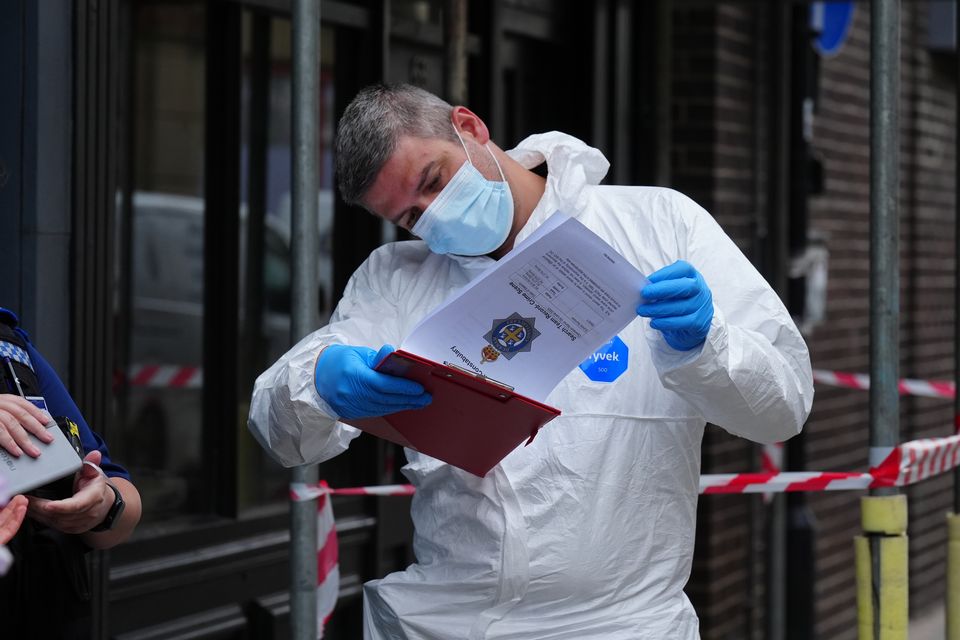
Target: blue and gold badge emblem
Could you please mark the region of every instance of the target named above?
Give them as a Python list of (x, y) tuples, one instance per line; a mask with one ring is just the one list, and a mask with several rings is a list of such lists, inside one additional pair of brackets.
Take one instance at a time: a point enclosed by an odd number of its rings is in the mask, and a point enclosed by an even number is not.
[[(518, 353), (530, 351), (534, 340), (541, 334), (535, 327), (535, 318), (526, 318), (515, 312), (507, 318), (493, 320), (491, 331), (484, 335), (484, 339), (500, 354), (509, 361)], [(495, 360), (497, 356), (490, 357), (489, 349), (485, 347), (482, 354), (485, 362)]]

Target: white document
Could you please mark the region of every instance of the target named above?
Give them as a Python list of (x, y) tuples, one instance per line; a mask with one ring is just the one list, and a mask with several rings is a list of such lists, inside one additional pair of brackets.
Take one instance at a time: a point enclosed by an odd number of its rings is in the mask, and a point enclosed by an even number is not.
[(438, 362), (452, 364), (511, 386), (516, 392), (542, 402), (570, 371), (637, 317), (635, 309), (641, 301), (640, 291), (647, 283), (647, 278), (603, 240), (578, 221), (557, 211), (523, 242), (421, 321), (404, 341), (401, 349)]

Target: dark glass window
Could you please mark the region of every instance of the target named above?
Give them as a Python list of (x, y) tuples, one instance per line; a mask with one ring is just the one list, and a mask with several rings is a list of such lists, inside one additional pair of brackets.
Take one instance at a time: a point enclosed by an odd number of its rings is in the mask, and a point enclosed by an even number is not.
[(117, 457), (128, 465), (143, 498), (143, 522), (139, 534), (149, 532), (152, 523), (203, 512), (206, 503), (201, 474), (203, 465), (201, 407), (203, 389), (202, 346), (204, 276), (203, 232), (205, 224), (203, 190), (205, 107), (205, 6), (201, 3), (138, 3), (133, 9), (132, 65), (128, 120), (132, 166), (128, 168), (131, 182), (118, 207), (117, 314), (120, 357), (117, 400), (120, 430), (111, 443)]
[[(125, 157), (118, 203), (115, 297), (117, 371), (115, 397), (120, 425), (110, 443), (117, 458), (127, 463), (144, 500), (144, 515), (138, 538), (182, 530), (197, 522), (237, 516), (245, 519), (282, 513), (287, 507), (289, 471), (274, 463), (249, 434), (246, 425), (254, 379), (291, 347), (291, 25), (288, 17), (235, 6), (241, 20), (224, 46), (236, 43), (235, 53), (211, 46), (207, 19), (220, 10), (203, 1), (157, 0), (130, 3), (128, 91), (121, 107)], [(335, 281), (333, 227), (335, 202), (333, 160), (335, 112), (348, 92), (335, 90), (337, 77), (355, 82), (362, 38), (342, 37), (351, 31), (326, 24), (321, 28), (319, 130), (318, 250), (316, 258), (319, 327), (327, 322), (339, 295)], [(381, 444), (368, 438), (321, 467), (321, 476), (336, 486), (369, 483), (385, 465)], [(204, 363), (214, 345), (218, 349), (236, 329), (236, 364)], [(236, 272), (216, 262), (219, 238), (237, 238)], [(237, 184), (237, 211), (225, 211), (222, 191), (203, 193), (210, 184)], [(229, 143), (237, 140), (219, 125), (236, 120), (239, 145), (206, 149), (213, 131)], [(234, 85), (216, 82), (232, 70), (241, 74), (235, 103), (214, 92)], [(341, 231), (362, 256), (379, 241), (379, 234), (361, 237)], [(218, 293), (236, 287), (237, 299)], [(335, 75), (334, 67), (352, 70)], [(208, 65), (230, 65), (221, 69), (208, 69)], [(237, 385), (226, 394), (224, 384)]]

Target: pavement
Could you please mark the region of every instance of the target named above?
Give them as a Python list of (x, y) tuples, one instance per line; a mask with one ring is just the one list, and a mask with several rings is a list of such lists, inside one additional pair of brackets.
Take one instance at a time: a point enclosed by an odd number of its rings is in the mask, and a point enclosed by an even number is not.
[(943, 604), (931, 608), (922, 616), (911, 620), (909, 626), (909, 636), (910, 640), (942, 640), (946, 637), (945, 624), (945, 610)]

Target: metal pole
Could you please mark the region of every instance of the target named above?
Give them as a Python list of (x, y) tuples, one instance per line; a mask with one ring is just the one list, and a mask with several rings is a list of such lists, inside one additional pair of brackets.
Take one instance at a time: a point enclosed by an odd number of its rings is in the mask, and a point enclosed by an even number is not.
[[(787, 300), (787, 276), (789, 269), (788, 234), (788, 221), (790, 165), (790, 83), (792, 51), (790, 4), (777, 2), (770, 5), (771, 55), (774, 61), (771, 67), (773, 86), (773, 122), (770, 154), (772, 158), (769, 229), (770, 239), (769, 276), (771, 284), (781, 299)], [(768, 545), (766, 639), (771, 640), (783, 640), (786, 636), (787, 581), (786, 570), (786, 495), (775, 493), (769, 509), (768, 532)]]
[[(752, 202), (754, 217), (753, 242), (751, 257), (754, 264), (763, 274), (768, 275), (766, 245), (769, 241), (764, 189), (769, 180), (761, 180), (768, 157), (764, 157), (763, 115), (768, 93), (760, 91), (764, 83), (768, 65), (755, 63), (753, 77), (755, 89), (752, 94), (752, 119), (753, 133), (751, 141), (753, 184)], [(747, 628), (747, 640), (762, 640), (765, 636), (766, 617), (770, 614), (765, 602), (769, 590), (764, 589), (768, 566), (766, 559), (774, 557), (769, 549), (770, 539), (765, 496), (750, 496), (749, 556), (750, 612)], [(755, 14), (753, 53), (755, 61), (762, 60), (768, 51), (769, 7), (760, 7)], [(672, 73), (667, 63), (667, 73), (658, 69), (657, 96), (666, 90), (669, 97), (665, 100), (658, 99), (657, 121), (669, 113), (671, 101), (669, 95)], [(670, 152), (662, 153), (661, 141), (669, 145), (670, 134), (658, 142), (657, 185), (669, 186)], [(670, 26), (671, 7), (663, 0), (658, 1), (659, 32)], [(669, 60), (673, 37), (658, 36), (658, 58), (665, 53)], [(762, 445), (754, 445), (751, 457), (753, 469), (761, 469)]]
[[(898, 248), (899, 132), (898, 110), (899, 88), (899, 0), (874, 0), (871, 4), (871, 110), (870, 205), (871, 242), (870, 323), (870, 466), (879, 465), (899, 442), (899, 259)], [(864, 536), (856, 538), (857, 561), (859, 634), (861, 639), (900, 640), (907, 637), (908, 598), (907, 515), (906, 497), (892, 487), (870, 491), (874, 495), (861, 500)]]
[(466, 50), (467, 30), (467, 0), (446, 0), (445, 11), (446, 34), (445, 51), (445, 65), (446, 97), (451, 104), (460, 105), (467, 103), (467, 54)]
[[(878, 465), (899, 442), (899, 256), (898, 252), (899, 124), (898, 112), (900, 44), (899, 39), (899, 0), (874, 0), (871, 4), (871, 93), (870, 222), (871, 226), (870, 309), (870, 466)], [(898, 492), (894, 487), (874, 490), (873, 495), (892, 495)]]
[[(790, 32), (791, 53), (790, 63), (789, 188), (789, 218), (786, 229), (790, 261), (804, 254), (807, 244), (810, 194), (813, 190), (811, 182), (812, 110), (816, 94), (816, 55), (812, 46), (814, 32), (811, 27), (810, 8), (807, 4), (792, 4)], [(786, 493), (786, 603), (785, 619), (787, 640), (807, 640), (816, 637), (816, 591), (815, 586), (817, 525), (803, 492)], [(807, 471), (806, 434), (801, 434), (784, 444), (785, 469), (792, 471)], [(798, 301), (787, 295), (791, 307)]]
[[(293, 0), (292, 11), (292, 206), (292, 338), (297, 341), (317, 327), (318, 291), (317, 277), (318, 155), (318, 133), (320, 58), (320, 0)], [(316, 502), (311, 500), (291, 503), (291, 538), (290, 553), (291, 575), (290, 605), (291, 637), (297, 640), (314, 640), (318, 637), (316, 603), (317, 569), (316, 557), (317, 547)], [(316, 464), (293, 468), (292, 483), (316, 483), (318, 476)]]

